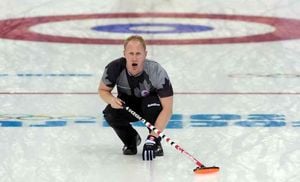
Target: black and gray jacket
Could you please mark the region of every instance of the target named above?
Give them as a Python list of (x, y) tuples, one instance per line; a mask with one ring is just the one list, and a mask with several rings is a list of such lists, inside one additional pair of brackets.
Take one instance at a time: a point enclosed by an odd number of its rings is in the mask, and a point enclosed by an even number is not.
[(102, 82), (108, 86), (112, 88), (115, 86), (117, 86), (118, 95), (122, 97), (122, 95), (126, 96), (139, 98), (148, 96), (149, 95), (157, 95), (162, 98), (174, 95), (173, 94), (173, 90), (167, 73), (163, 67), (158, 63), (154, 61), (146, 59), (144, 66), (144, 71), (137, 76), (130, 76), (126, 68), (126, 60), (123, 56), (109, 63), (105, 68), (102, 78)]

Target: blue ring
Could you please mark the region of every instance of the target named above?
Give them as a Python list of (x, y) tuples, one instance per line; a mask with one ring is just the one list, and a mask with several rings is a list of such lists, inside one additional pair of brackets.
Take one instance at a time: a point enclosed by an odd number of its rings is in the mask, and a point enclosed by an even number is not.
[[(103, 25), (97, 26), (90, 28), (93, 30), (102, 32), (119, 33), (123, 33), (144, 34), (153, 34), (172, 33), (187, 33), (198, 32), (209, 31), (213, 30), (213, 28), (208, 26), (199, 25), (181, 24), (177, 24), (157, 23), (134, 23), (129, 24), (119, 24)], [(136, 30), (133, 28), (140, 27), (168, 27), (171, 29), (169, 30)]]

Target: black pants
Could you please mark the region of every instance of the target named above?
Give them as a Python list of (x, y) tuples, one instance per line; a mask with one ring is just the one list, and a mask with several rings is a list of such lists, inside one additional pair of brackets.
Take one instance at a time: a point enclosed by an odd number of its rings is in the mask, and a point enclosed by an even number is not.
[[(124, 109), (115, 109), (110, 106), (112, 105), (107, 105), (103, 112), (105, 118), (108, 123), (114, 130), (121, 140), (126, 146), (132, 146), (136, 145), (135, 143), (135, 139), (138, 134), (136, 130), (132, 126), (130, 123), (139, 120), (133, 116), (127, 111)], [(141, 116), (148, 122), (154, 125), (157, 118), (162, 109), (162, 107), (158, 96), (149, 96), (142, 98), (135, 99), (129, 98), (120, 98), (125, 101), (126, 105), (136, 112)]]

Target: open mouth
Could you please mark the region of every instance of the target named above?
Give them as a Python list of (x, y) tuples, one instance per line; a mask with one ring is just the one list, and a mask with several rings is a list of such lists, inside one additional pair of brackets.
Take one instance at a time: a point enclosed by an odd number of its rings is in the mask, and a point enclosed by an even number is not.
[(139, 65), (136, 63), (132, 63), (133, 68), (134, 67)]

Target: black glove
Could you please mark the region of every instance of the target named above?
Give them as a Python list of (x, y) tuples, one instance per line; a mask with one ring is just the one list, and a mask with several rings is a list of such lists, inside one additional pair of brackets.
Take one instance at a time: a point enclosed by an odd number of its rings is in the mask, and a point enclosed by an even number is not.
[(155, 155), (155, 151), (157, 147), (156, 140), (157, 138), (156, 137), (152, 135), (148, 135), (148, 136), (144, 144), (143, 148), (143, 152), (142, 154), (143, 160), (152, 160), (156, 157)]

